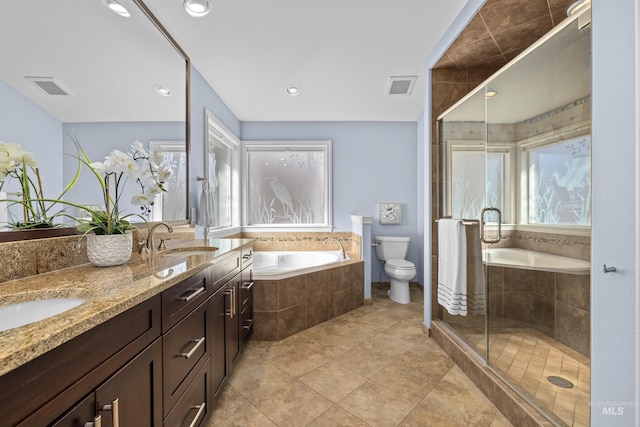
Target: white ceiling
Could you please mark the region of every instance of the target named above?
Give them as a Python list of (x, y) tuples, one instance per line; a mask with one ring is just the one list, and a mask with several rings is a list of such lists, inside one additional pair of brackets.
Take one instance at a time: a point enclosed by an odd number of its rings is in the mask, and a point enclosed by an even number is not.
[[(212, 0), (212, 10), (206, 17), (192, 18), (185, 13), (181, 0), (148, 0), (147, 5), (190, 56), (192, 63), (241, 121), (416, 121), (423, 109), (424, 61), (464, 5), (467, 0)], [(411, 96), (385, 95), (389, 77), (415, 75), (419, 77)], [(297, 97), (286, 96), (284, 89), (289, 84), (297, 84), (303, 89)]]
[[(467, 0), (213, 0), (212, 12), (204, 18), (192, 18), (183, 10), (183, 0), (146, 0), (147, 5), (188, 54), (193, 64), (241, 121), (416, 121), (423, 109), (424, 61)], [(119, 0), (133, 12), (131, 18), (124, 18), (109, 11), (100, 0), (31, 0), (3, 2), (0, 8), (0, 78), (64, 122), (121, 121), (160, 121), (184, 119), (184, 66), (176, 52), (134, 5), (132, 0)], [(54, 77), (72, 93), (72, 97), (50, 97), (23, 78), (30, 75)], [(420, 76), (411, 95), (385, 95), (389, 76)], [(175, 92), (168, 98), (161, 98), (151, 90), (158, 84), (165, 84)], [(284, 89), (290, 83), (298, 84), (302, 90), (296, 98), (286, 95)]]

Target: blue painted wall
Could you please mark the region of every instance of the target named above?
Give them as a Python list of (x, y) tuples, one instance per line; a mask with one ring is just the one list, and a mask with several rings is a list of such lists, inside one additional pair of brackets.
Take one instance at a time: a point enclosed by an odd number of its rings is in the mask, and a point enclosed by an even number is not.
[[(54, 198), (58, 196), (64, 187), (61, 164), (63, 155), (62, 137), (63, 133), (62, 123), (39, 106), (21, 94), (0, 79), (0, 141), (18, 143), (25, 149), (33, 153), (38, 164), (43, 184), (44, 195)], [(8, 191), (16, 191), (9, 183), (3, 190)]]
[[(418, 271), (417, 280), (422, 277), (422, 264), (418, 249), (422, 244), (418, 234), (417, 149), (417, 122), (241, 122), (241, 136), (242, 140), (298, 140), (327, 139), (333, 141), (333, 223), (335, 231), (348, 231), (352, 229), (350, 215), (355, 214), (373, 216), (372, 236), (379, 235), (408, 236), (412, 239), (407, 259), (416, 264)], [(398, 225), (380, 225), (379, 220), (379, 204), (383, 202), (399, 202), (402, 206), (402, 223)], [(374, 253), (372, 259), (372, 281), (379, 281), (381, 268)], [(389, 280), (384, 275), (382, 281)]]

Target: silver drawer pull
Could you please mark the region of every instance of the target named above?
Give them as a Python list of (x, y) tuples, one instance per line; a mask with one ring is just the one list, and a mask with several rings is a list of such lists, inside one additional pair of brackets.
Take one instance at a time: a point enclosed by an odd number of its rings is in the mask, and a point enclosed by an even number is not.
[(246, 282), (242, 284), (243, 289), (248, 290), (249, 290), (253, 287), (254, 283), (253, 281), (249, 282)]
[(180, 297), (176, 299), (178, 300), (188, 302), (192, 300), (202, 293), (206, 291), (205, 287), (202, 287), (197, 289), (189, 295), (185, 297)]
[(178, 356), (183, 357), (187, 359), (189, 359), (196, 351), (205, 341), (205, 337), (203, 337), (199, 339), (194, 339), (190, 341), (196, 343), (192, 349), (187, 353), (182, 353), (178, 354)]
[(104, 411), (111, 411), (112, 413), (112, 423), (113, 427), (119, 427), (119, 403), (118, 399), (114, 399), (116, 400), (113, 400), (111, 405), (104, 405), (102, 409)]
[(84, 427), (101, 427), (101, 416), (99, 415), (93, 418), (95, 419), (91, 422), (89, 422), (85, 423)]
[(195, 417), (189, 426), (190, 427), (195, 427), (197, 424), (197, 422), (200, 418), (204, 412), (205, 408), (205, 403), (204, 403), (200, 405), (194, 405), (190, 408), (194, 409), (198, 409), (198, 412), (197, 412)]
[(244, 261), (248, 261), (251, 260), (252, 256), (252, 253), (248, 253), (250, 254), (246, 254), (242, 256), (242, 257)]
[(244, 329), (249, 330), (251, 328), (253, 321), (253, 319), (249, 319), (248, 322), (248, 324), (243, 326)]

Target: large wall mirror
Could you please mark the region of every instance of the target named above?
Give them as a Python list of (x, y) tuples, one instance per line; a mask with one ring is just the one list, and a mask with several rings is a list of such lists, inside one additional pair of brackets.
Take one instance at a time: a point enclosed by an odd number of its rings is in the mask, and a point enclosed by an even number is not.
[[(101, 1), (73, 0), (54, 2), (47, 0), (31, 0), (27, 2), (4, 2), (0, 8), (0, 135), (0, 141), (17, 143), (33, 154), (38, 165), (45, 197), (56, 198), (74, 176), (78, 164), (74, 139), (79, 142), (92, 161), (102, 161), (114, 148), (128, 153), (134, 141), (168, 147), (166, 157), (175, 174), (168, 183), (168, 191), (148, 216), (148, 220), (186, 221), (188, 217), (188, 65), (188, 58), (170, 38), (160, 30), (141, 1), (119, 0), (128, 11), (129, 17), (116, 14)], [(79, 180), (63, 198), (79, 204), (99, 206), (104, 204), (96, 178), (85, 168)], [(130, 203), (131, 195), (122, 194), (120, 209), (126, 213), (139, 213), (139, 207)], [(10, 195), (20, 192), (15, 183), (8, 182), (2, 190)], [(125, 192), (137, 190), (135, 183), (126, 183)], [(19, 215), (9, 209), (9, 217)]]

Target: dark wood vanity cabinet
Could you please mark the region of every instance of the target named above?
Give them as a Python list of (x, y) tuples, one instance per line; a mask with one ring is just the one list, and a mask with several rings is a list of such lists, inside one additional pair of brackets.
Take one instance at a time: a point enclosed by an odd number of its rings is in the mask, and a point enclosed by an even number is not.
[(115, 426), (199, 426), (204, 424), (252, 332), (253, 323), (252, 266), (252, 248), (229, 252), (215, 261), (212, 266), (16, 369), (0, 377), (0, 426), (110, 427)]
[(53, 423), (53, 427), (84, 427), (100, 425), (105, 426), (150, 426), (161, 425), (162, 421), (161, 404), (159, 400), (160, 393), (161, 375), (160, 367), (162, 363), (161, 350), (161, 343), (159, 339), (131, 361), (72, 409), (59, 420)]

